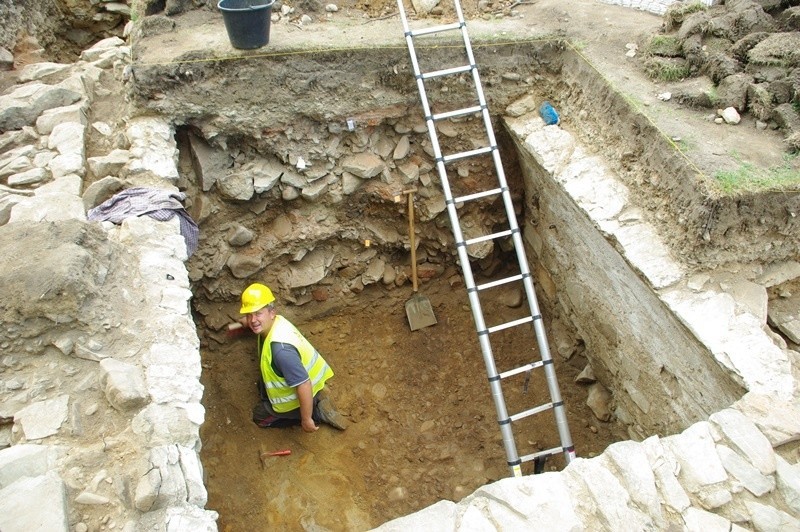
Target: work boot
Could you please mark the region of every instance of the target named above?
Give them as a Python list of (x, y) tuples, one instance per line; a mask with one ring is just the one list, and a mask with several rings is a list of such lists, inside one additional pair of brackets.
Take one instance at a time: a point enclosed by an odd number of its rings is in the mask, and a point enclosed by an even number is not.
[(349, 421), (336, 410), (329, 397), (323, 396), (318, 402), (316, 406), (318, 417), (320, 422), (325, 423), (339, 430), (345, 430), (349, 425)]

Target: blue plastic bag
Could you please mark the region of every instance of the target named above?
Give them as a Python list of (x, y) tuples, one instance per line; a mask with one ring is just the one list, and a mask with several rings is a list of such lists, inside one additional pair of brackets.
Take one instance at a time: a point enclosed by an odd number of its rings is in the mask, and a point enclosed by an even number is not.
[(548, 101), (544, 101), (541, 105), (539, 111), (540, 115), (544, 121), (546, 125), (554, 125), (559, 123), (560, 119), (559, 115), (552, 105)]

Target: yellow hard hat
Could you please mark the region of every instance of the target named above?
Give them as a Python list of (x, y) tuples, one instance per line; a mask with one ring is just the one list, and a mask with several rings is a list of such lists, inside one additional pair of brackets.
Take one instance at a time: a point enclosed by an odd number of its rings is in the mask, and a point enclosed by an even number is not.
[(247, 287), (243, 292), (241, 296), (242, 304), (240, 311), (241, 314), (248, 314), (257, 311), (275, 301), (275, 298), (271, 290), (265, 285), (258, 283), (254, 283)]

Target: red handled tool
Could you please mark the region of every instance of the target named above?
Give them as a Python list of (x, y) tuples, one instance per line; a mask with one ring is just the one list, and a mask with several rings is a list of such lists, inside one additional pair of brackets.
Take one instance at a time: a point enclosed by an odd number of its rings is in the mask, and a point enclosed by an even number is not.
[(283, 449), (285, 450), (278, 450), (265, 453), (268, 456), (286, 456), (291, 455), (292, 450), (288, 449)]

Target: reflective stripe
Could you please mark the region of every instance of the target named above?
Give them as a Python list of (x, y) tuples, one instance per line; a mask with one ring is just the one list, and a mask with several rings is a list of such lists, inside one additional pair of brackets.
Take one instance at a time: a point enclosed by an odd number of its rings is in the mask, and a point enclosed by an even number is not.
[(275, 320), (263, 344), (261, 351), (261, 371), (267, 394), (276, 412), (286, 412), (299, 408), (300, 404), (296, 391), (296, 387), (290, 386), (283, 377), (279, 376), (272, 367), (272, 354), (271, 347), (272, 343), (285, 343), (294, 347), (300, 355), (301, 361), (308, 374), (312, 387), (312, 396), (323, 388), (326, 381), (333, 376), (333, 372), (322, 356), (294, 326), (279, 314)]

